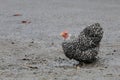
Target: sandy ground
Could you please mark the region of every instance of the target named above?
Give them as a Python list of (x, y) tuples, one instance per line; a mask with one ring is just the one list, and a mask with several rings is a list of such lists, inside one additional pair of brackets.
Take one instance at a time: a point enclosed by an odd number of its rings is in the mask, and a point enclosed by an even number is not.
[[(0, 0), (0, 80), (120, 80), (120, 25), (120, 1), (118, 0)], [(73, 65), (79, 63), (75, 61), (74, 60), (70, 60), (64, 56), (61, 46), (62, 39), (59, 35), (60, 31), (67, 30), (72, 34), (78, 35), (77, 34), (84, 28), (88, 25), (89, 25), (96, 22), (99, 22), (104, 29), (104, 36), (101, 43), (100, 54), (97, 56), (99, 56), (99, 60), (92, 64), (86, 65), (77, 70), (76, 69)], [(21, 21), (25, 21), (24, 20), (30, 21), (32, 23), (21, 23)], [(12, 16), (15, 14), (21, 14), (21, 16)]]

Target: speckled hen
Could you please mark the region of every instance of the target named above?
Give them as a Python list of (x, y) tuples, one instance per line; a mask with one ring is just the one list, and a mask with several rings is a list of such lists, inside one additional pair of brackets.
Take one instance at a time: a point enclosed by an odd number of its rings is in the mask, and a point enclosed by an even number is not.
[(69, 36), (68, 32), (66, 31), (61, 33), (61, 34), (65, 39), (63, 43), (62, 41), (62, 46), (65, 56), (69, 58), (69, 59), (73, 59), (79, 61), (81, 64), (81, 62), (86, 63), (90, 63), (92, 62), (96, 59), (97, 53), (98, 55), (100, 43), (103, 36), (103, 30), (99, 23), (95, 23), (85, 28), (78, 36), (73, 39), (71, 39), (67, 40), (67, 39)]

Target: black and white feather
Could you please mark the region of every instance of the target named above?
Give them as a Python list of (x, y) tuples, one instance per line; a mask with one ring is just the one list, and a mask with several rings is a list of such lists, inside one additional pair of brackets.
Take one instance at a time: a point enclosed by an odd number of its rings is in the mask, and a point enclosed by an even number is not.
[(77, 38), (67, 40), (63, 42), (62, 41), (62, 46), (65, 56), (69, 58), (69, 59), (73, 59), (78, 61), (80, 62), (89, 63), (87, 62), (92, 62), (96, 59), (97, 53), (98, 55), (100, 43), (103, 36), (103, 30), (99, 23), (94, 23), (96, 24), (93, 24), (87, 27), (79, 34)]

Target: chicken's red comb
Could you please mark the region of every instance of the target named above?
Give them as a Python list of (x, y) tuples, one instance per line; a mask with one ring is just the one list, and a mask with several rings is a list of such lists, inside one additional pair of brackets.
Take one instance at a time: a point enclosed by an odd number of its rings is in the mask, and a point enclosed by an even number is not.
[(69, 35), (68, 36), (68, 31), (64, 31), (59, 34), (65, 39), (67, 39)]

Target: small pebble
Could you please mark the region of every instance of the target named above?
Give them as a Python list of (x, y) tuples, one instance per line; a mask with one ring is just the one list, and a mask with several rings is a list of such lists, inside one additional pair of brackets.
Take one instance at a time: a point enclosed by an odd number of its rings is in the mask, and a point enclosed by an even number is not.
[(11, 42), (11, 44), (16, 44), (13, 42)]
[(29, 60), (31, 59), (24, 58), (21, 60)]
[(111, 54), (114, 55), (114, 53)]
[(106, 65), (104, 68), (108, 68)]
[(34, 43), (34, 41), (29, 42), (32, 43)]
[(53, 41), (51, 44), (52, 45), (54, 45)]
[(27, 21), (22, 21), (22, 23), (27, 23)]
[(33, 72), (33, 74), (38, 74), (35, 72)]
[(34, 66), (28, 66), (29, 68), (34, 69), (38, 69), (38, 67)]
[(12, 16), (23, 16), (20, 14), (15, 14)]
[(20, 22), (26, 24), (28, 24), (32, 22), (28, 21), (23, 20), (23, 21)]
[(116, 50), (113, 50), (113, 52), (116, 52)]

